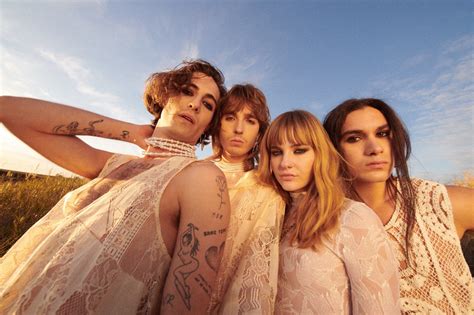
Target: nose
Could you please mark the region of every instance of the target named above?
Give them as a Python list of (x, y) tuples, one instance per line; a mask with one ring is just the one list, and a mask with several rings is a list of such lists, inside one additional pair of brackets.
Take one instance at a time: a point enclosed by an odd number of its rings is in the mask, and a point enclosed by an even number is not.
[(292, 168), (294, 165), (293, 157), (289, 154), (283, 153), (282, 156), (280, 163), (280, 168), (285, 169)]
[(199, 112), (201, 107), (200, 100), (197, 98), (191, 99), (188, 105), (188, 108), (196, 112)]
[(382, 146), (377, 139), (373, 138), (369, 138), (366, 144), (366, 149), (365, 147), (366, 153), (366, 155), (377, 155), (383, 152), (383, 148)]
[(234, 132), (237, 134), (242, 134), (244, 129), (244, 122), (242, 120), (238, 119), (235, 122), (234, 128)]

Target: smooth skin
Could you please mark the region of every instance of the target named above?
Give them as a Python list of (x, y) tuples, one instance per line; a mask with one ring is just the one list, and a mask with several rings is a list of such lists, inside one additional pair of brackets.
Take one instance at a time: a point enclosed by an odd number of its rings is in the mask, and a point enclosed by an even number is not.
[(277, 180), (284, 190), (293, 193), (297, 193), (305, 191), (313, 176), (312, 168), (314, 164), (315, 156), (314, 150), (310, 145), (292, 143), (287, 140), (281, 144), (271, 148), (270, 166)]
[[(195, 73), (190, 87), (184, 87), (180, 95), (170, 98), (154, 131), (147, 125), (134, 125), (68, 106), (36, 99), (4, 96), (0, 97), (0, 120), (12, 133), (39, 153), (55, 163), (82, 176), (95, 179), (113, 153), (92, 148), (77, 137), (77, 135), (90, 135), (122, 140), (134, 143), (144, 148), (148, 147), (143, 140), (151, 135), (175, 139), (194, 145), (210, 123), (215, 112), (220, 93), (213, 79), (200, 73)], [(191, 164), (173, 178), (164, 191), (160, 205), (159, 215), (163, 239), (171, 258), (170, 270), (164, 287), (163, 299), (173, 296), (172, 303), (163, 303), (161, 314), (198, 314), (205, 313), (210, 299), (209, 293), (215, 282), (216, 275), (215, 270), (221, 260), (216, 257), (217, 265), (210, 266), (206, 257), (207, 249), (214, 247), (220, 248), (225, 240), (230, 211), (230, 204), (224, 174), (210, 162), (203, 161)], [(185, 239), (190, 225), (197, 227), (194, 235), (200, 245), (194, 257), (196, 267), (186, 284), (187, 300), (181, 297), (174, 272), (182, 268), (183, 259), (179, 257), (180, 247), (176, 239)], [(128, 162), (99, 182), (109, 181), (111, 187), (130, 176), (131, 172), (138, 173), (163, 162), (164, 159), (139, 158)], [(205, 236), (203, 232), (213, 230), (222, 231), (211, 236)], [(193, 279), (198, 276), (203, 280), (199, 283)]]
[[(384, 224), (388, 223), (395, 210), (395, 206), (386, 191), (386, 183), (392, 171), (394, 162), (392, 157), (390, 141), (391, 134), (386, 119), (380, 111), (371, 107), (366, 107), (352, 112), (347, 116), (342, 129), (341, 146), (343, 155), (348, 164), (351, 175), (355, 178), (353, 182), (354, 187), (358, 193), (367, 204), (371, 208), (376, 212)], [(467, 230), (474, 230), (474, 213), (473, 209), (474, 199), (473, 189), (453, 186), (446, 186), (453, 209), (454, 223), (460, 239)]]
[(223, 159), (231, 163), (238, 163), (243, 161), (248, 158), (249, 153), (254, 146), (258, 138), (260, 125), (258, 120), (247, 106), (238, 112), (225, 114), (221, 119), (221, 126), (219, 132), (219, 137), (223, 150)]

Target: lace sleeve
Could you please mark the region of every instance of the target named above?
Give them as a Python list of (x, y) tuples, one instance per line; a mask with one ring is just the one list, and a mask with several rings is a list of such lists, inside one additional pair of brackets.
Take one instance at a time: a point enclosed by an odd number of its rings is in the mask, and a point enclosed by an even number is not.
[(337, 238), (337, 247), (344, 262), (350, 283), (352, 308), (353, 314), (400, 314), (399, 295), (399, 281), (397, 261), (390, 247), (387, 236), (379, 219), (371, 209), (360, 203), (354, 203), (341, 218), (341, 231)]

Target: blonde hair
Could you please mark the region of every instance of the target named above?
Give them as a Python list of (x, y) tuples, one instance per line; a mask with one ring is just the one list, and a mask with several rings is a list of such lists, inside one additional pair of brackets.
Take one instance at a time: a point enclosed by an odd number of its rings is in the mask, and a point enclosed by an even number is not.
[(323, 240), (330, 238), (332, 232), (338, 225), (345, 198), (341, 178), (339, 173), (340, 155), (333, 146), (326, 132), (317, 118), (309, 112), (301, 110), (297, 110), (280, 114), (270, 125), (262, 140), (260, 148), (260, 161), (258, 169), (258, 176), (263, 183), (273, 185), (286, 202), (288, 209), (291, 204), (291, 198), (288, 192), (283, 189), (272, 173), (270, 166), (270, 157), (271, 148), (287, 141), (294, 144), (302, 144), (312, 146), (315, 156), (312, 172), (313, 178), (308, 185), (306, 193), (298, 204), (293, 210), (295, 221), (295, 228), (289, 231), (288, 236), (291, 243), (301, 248), (311, 248), (316, 250)]

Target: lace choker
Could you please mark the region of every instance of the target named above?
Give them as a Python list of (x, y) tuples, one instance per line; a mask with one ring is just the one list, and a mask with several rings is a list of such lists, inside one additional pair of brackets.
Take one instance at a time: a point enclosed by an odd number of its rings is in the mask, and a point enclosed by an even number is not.
[(233, 173), (244, 172), (244, 165), (245, 161), (240, 162), (236, 163), (232, 163), (224, 161), (222, 158), (214, 163), (225, 173)]
[(149, 146), (160, 149), (166, 150), (168, 152), (155, 152), (145, 151), (142, 153), (146, 156), (158, 157), (177, 156), (181, 156), (196, 159), (195, 150), (195, 146), (183, 142), (171, 139), (162, 138), (154, 137), (151, 137), (144, 140)]

